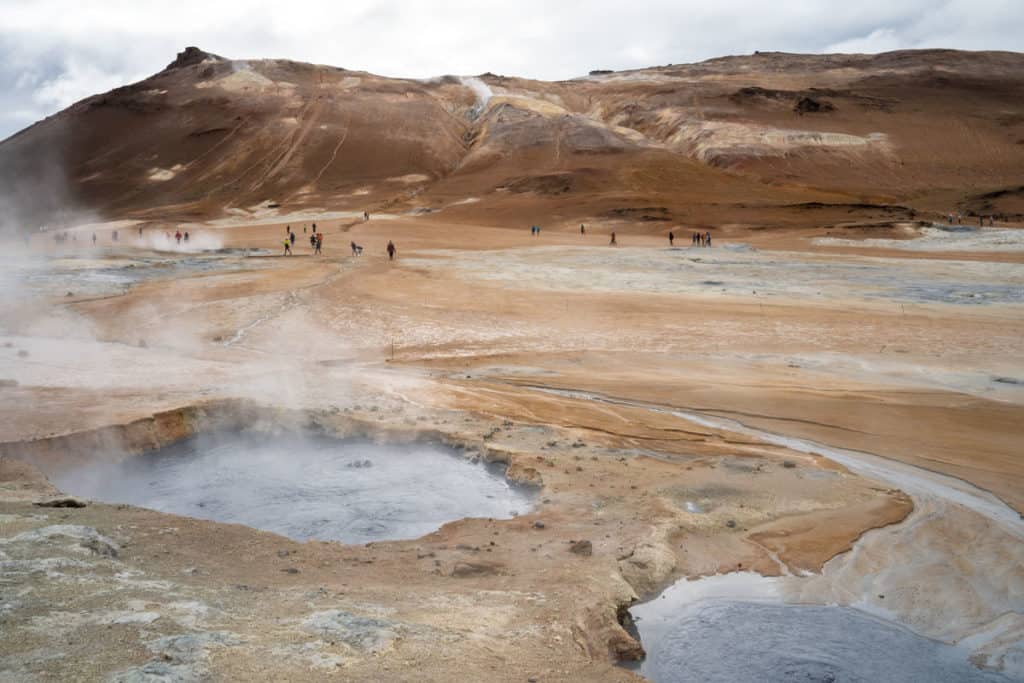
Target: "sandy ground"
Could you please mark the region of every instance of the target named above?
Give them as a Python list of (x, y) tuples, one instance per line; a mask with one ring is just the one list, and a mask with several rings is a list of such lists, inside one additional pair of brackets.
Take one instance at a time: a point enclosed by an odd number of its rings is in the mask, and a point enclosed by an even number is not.
[[(731, 232), (711, 249), (668, 244), (662, 235), (622, 233), (619, 248), (608, 247), (608, 226), (593, 225), (585, 237), (568, 225), (532, 238), (528, 230), (448, 224), (439, 216), (374, 218), (366, 222), (311, 216), (325, 233), (325, 255), (315, 258), (300, 231), (295, 257), (277, 256), (285, 223), (194, 227), (229, 250), (202, 264), (150, 242), (91, 250), (35, 240), (30, 265), (50, 286), (44, 295), (20, 290), (3, 304), (0, 344), (0, 524), (2, 675), (12, 680), (76, 675), (85, 679), (144, 680), (144, 675), (287, 680), (633, 680), (615, 659), (639, 656), (639, 646), (619, 625), (619, 610), (677, 579), (745, 569), (788, 578), (792, 599), (869, 607), (928, 636), (968, 646), (978, 664), (1024, 676), (1023, 461), (1019, 455), (1024, 411), (1024, 268), (1016, 258), (965, 241), (955, 251), (814, 241), (821, 231)], [(512, 520), (463, 519), (417, 541), (350, 545), (293, 542), (264, 532), (98, 503), (60, 510), (32, 505), (57, 496), (42, 476), (94, 456), (118, 458), (203, 429), (210, 420), (180, 410), (198, 405), (219, 416), (266, 410), (241, 425), (259, 431), (313, 423), (341, 435), (366, 430), (392, 440), (428, 433), (509, 465), (509, 477), (539, 486), (536, 511)], [(81, 271), (116, 271), (134, 263), (131, 278), (83, 281)], [(399, 247), (396, 262), (383, 254), (388, 239)], [(580, 540), (590, 541), (591, 554), (569, 552)], [(350, 240), (365, 247), (362, 257), (349, 256)]]

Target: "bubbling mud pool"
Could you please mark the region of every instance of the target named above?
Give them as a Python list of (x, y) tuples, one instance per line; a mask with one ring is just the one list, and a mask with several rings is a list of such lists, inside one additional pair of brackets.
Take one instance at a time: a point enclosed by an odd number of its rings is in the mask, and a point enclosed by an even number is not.
[(509, 518), (530, 509), (531, 495), (507, 481), (499, 467), (470, 460), (443, 446), (427, 443), (389, 444), (298, 435), (266, 437), (233, 433), (201, 436), (115, 464), (95, 464), (53, 476), (54, 483), (68, 493), (111, 503), (126, 503), (184, 516), (245, 525), (301, 540), (339, 541), (349, 543), (418, 538), (452, 521), (466, 517)]
[(733, 574), (676, 583), (656, 599), (629, 609), (648, 656), (634, 669), (655, 683), (691, 681), (698, 682), (760, 683), (764, 681), (792, 681), (823, 683), (928, 681), (934, 683), (1011, 681), (1002, 674), (980, 670), (970, 663), (966, 650), (925, 638), (902, 626), (857, 609), (846, 607), (782, 603), (774, 592), (775, 579), (749, 574)]

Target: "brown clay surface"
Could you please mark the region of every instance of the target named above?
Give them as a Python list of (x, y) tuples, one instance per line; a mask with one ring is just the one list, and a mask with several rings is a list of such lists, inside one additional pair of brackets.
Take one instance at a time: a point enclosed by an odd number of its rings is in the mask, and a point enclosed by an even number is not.
[[(91, 99), (0, 144), (0, 159), (25, 159), (26, 150), (73, 131), (67, 166), (77, 200), (104, 220), (126, 219), (113, 246), (108, 223), (69, 230), (80, 241), (55, 245), (50, 234), (34, 235), (20, 258), (47, 257), (44, 284), (59, 283), (87, 256), (93, 269), (146, 268), (143, 259), (184, 258), (161, 235), (181, 227), (219, 247), (265, 251), (228, 255), (205, 271), (156, 276), (101, 295), (18, 289), (0, 307), (0, 559), (4, 570), (2, 667), (13, 678), (157, 676), (255, 680), (636, 680), (614, 661), (640, 656), (640, 645), (619, 625), (619, 610), (680, 578), (743, 570), (790, 577), (801, 600), (847, 603), (891, 597), (882, 607), (923, 634), (951, 641), (999, 627), (977, 656), (994, 669), (1014, 661), (1023, 627), (1021, 539), (1013, 524), (920, 490), (914, 493), (767, 439), (780, 434), (913, 466), (923, 482), (952, 477), (983, 500), (1024, 512), (1024, 366), (1021, 249), (908, 250), (865, 240), (924, 240), (928, 221), (950, 210), (1005, 213), (1001, 226), (1016, 236), (1015, 192), (1023, 147), (1009, 144), (1020, 122), (1000, 115), (1020, 90), (1020, 55), (928, 52), (870, 57), (764, 55), (555, 84), (485, 76), (496, 95), (476, 120), (472, 91), (457, 81), (421, 84), (281, 61), (254, 62), (250, 69), (194, 53), (145, 83)], [(538, 486), (535, 511), (512, 520), (463, 519), (417, 540), (354, 545), (294, 542), (262, 531), (94, 502), (83, 508), (38, 507), (57, 495), (44, 476), (93, 459), (118, 459), (224, 425), (259, 433), (313, 426), (341, 435), (370, 433), (382, 439), (440, 438), (508, 466), (508, 477)], [(794, 92), (832, 101), (831, 113), (794, 113)], [(126, 132), (113, 160), (99, 157), (96, 143), (115, 128)], [(325, 255), (312, 256), (305, 231), (314, 221), (325, 236)], [(278, 256), (286, 224), (298, 232), (295, 257)], [(695, 229), (714, 231), (713, 249), (688, 246)], [(985, 303), (948, 298), (983, 284)], [(173, 132), (152, 148), (154, 122)], [(591, 554), (569, 552), (578, 541), (590, 541)], [(397, 261), (384, 257), (389, 239), (399, 247)], [(779, 138), (778, 130), (823, 133)], [(822, 237), (860, 240), (831, 247)]]

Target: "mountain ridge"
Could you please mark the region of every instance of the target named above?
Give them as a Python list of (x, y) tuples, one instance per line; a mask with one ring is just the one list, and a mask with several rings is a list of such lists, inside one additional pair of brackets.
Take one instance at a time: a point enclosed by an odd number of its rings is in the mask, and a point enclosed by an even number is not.
[(0, 174), (16, 221), (24, 226), (57, 219), (71, 205), (111, 218), (182, 220), (254, 212), (275, 203), (288, 209), (437, 211), (512, 225), (539, 213), (573, 220), (651, 205), (665, 208), (670, 220), (759, 222), (747, 205), (778, 207), (797, 204), (906, 204), (920, 211), (1024, 212), (1019, 169), (1024, 159), (1024, 53), (906, 50), (870, 55), (815, 55), (767, 52), (547, 81), (492, 74), (405, 79), (281, 59), (233, 60), (189, 46), (161, 71), (139, 82), (88, 97), (0, 142)]

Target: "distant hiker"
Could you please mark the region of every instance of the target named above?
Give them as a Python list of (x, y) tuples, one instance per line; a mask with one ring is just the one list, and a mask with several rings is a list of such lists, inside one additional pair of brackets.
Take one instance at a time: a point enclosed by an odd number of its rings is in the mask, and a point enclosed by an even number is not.
[(286, 230), (286, 235), (290, 234), (291, 232), (290, 225), (286, 225), (285, 232)]
[(316, 223), (312, 223), (311, 229), (313, 233), (317, 233), (317, 230)]
[(362, 251), (362, 247), (359, 245), (357, 245), (353, 240), (350, 244), (353, 256), (357, 256), (361, 255)]
[(307, 227), (304, 223), (303, 230), (304, 234), (308, 233), (307, 232)]
[(186, 232), (184, 232), (183, 239), (186, 244), (188, 243), (189, 239), (189, 234), (186, 230)]
[(386, 249), (388, 254), (389, 260), (393, 260), (396, 253), (396, 248), (392, 241), (389, 240)]
[(97, 239), (96, 233), (93, 233), (92, 236), (92, 242), (95, 246)]
[(309, 237), (311, 248), (315, 249), (316, 245), (316, 235), (314, 234), (310, 234), (310, 239)]
[(182, 234), (180, 230), (175, 232), (175, 236), (176, 241), (179, 246), (182, 240)]
[(711, 237), (710, 232), (705, 232), (705, 237), (704, 235), (705, 242), (705, 246), (707, 247), (711, 247)]
[(316, 236), (314, 255), (322, 255), (322, 249), (323, 237), (319, 232)]
[(139, 238), (143, 236), (143, 228), (141, 225), (138, 229)]
[(668, 235), (669, 243), (670, 243), (670, 247), (674, 246), (674, 234), (671, 230)]
[(116, 242), (119, 238), (119, 234), (117, 230), (112, 231), (112, 240)]
[(365, 210), (363, 214), (364, 222), (369, 220), (370, 217), (368, 212), (366, 211)]
[(616, 233), (613, 231), (610, 236), (610, 241), (609, 245), (612, 246), (617, 246)]
[(294, 232), (290, 232), (289, 235), (289, 239), (291, 243), (293, 246), (296, 240), (296, 236)]
[(284, 255), (292, 255), (291, 247), (291, 243), (290, 239), (286, 238), (283, 241), (284, 251)]
[(581, 235), (585, 235), (586, 234), (585, 225), (581, 224), (580, 227), (580, 233)]

